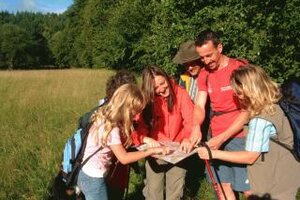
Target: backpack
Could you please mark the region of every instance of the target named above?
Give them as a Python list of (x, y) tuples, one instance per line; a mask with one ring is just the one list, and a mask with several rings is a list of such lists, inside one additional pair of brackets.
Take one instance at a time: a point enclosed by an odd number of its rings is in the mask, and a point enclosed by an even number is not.
[(297, 79), (290, 79), (282, 84), (281, 89), (283, 97), (282, 98), (279, 103), (279, 104), (281, 108), (284, 112), (290, 123), (292, 129), (293, 135), (293, 147), (292, 151), (295, 157), (299, 162), (300, 160), (300, 81)]
[(66, 141), (62, 155), (62, 161), (61, 166), (59, 172), (53, 180), (52, 184), (49, 188), (50, 193), (49, 194), (48, 200), (78, 200), (84, 198), (78, 187), (76, 187), (77, 180), (78, 174), (83, 165), (96, 153), (103, 147), (100, 147), (95, 153), (90, 156), (84, 161), (82, 162), (90, 127), (91, 127), (92, 123), (90, 123), (84, 128), (80, 128), (76, 130), (70, 138)]
[(87, 141), (89, 130), (92, 124), (90, 121), (91, 116), (98, 108), (104, 105), (107, 101), (104, 100), (100, 105), (94, 108), (90, 111), (81, 116), (79, 120), (79, 126), (73, 135), (69, 138), (65, 144), (63, 153), (62, 158), (62, 163), (60, 172), (62, 177), (62, 179), (65, 183), (67, 187), (71, 187), (76, 186), (77, 178), (79, 172), (82, 167), (86, 164), (89, 159), (102, 149), (102, 147), (96, 150), (96, 151), (83, 161), (84, 153)]
[(96, 151), (83, 161), (83, 158), (86, 145), (90, 127), (91, 127), (92, 123), (89, 123), (86, 127), (77, 129), (73, 135), (69, 138), (65, 144), (63, 153), (62, 158), (61, 172), (62, 179), (66, 186), (71, 188), (72, 187), (76, 185), (77, 179), (78, 174), (81, 168), (86, 164), (89, 159), (102, 149), (102, 147), (98, 148)]

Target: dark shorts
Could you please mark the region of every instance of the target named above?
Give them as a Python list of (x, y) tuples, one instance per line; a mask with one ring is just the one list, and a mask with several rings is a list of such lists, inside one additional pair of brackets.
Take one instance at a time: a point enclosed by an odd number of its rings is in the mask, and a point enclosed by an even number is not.
[[(245, 164), (238, 164), (217, 160), (213, 160), (211, 163), (212, 172), (213, 172), (215, 179), (218, 183), (231, 183), (232, 189), (236, 191), (246, 191), (250, 190), (250, 186), (247, 174), (247, 168)], [(223, 146), (223, 150), (230, 151), (245, 151), (245, 139), (243, 138), (234, 138), (230, 140)], [(211, 181), (210, 177), (209, 177), (206, 169), (206, 173), (207, 175), (209, 180)], [(215, 170), (217, 172), (217, 176), (215, 172)]]

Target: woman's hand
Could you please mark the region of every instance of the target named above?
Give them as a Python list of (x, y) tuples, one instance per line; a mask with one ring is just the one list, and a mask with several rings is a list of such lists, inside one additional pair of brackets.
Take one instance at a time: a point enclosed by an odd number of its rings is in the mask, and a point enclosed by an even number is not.
[(144, 137), (143, 142), (149, 146), (150, 147), (160, 147), (161, 145), (159, 142), (149, 137)]
[(190, 150), (192, 145), (193, 145), (189, 139), (183, 139), (180, 145), (180, 150), (186, 153), (189, 153), (189, 148)]
[(194, 147), (196, 147), (199, 142), (201, 141), (202, 137), (202, 131), (201, 133), (200, 128), (199, 126), (195, 126), (193, 129), (193, 130), (189, 139), (185, 139), (182, 141), (180, 146), (180, 150), (186, 153), (188, 153), (192, 151)]
[(172, 152), (170, 148), (165, 146), (160, 146), (162, 147), (156, 147), (150, 148), (153, 150), (153, 154), (166, 155), (171, 153)]

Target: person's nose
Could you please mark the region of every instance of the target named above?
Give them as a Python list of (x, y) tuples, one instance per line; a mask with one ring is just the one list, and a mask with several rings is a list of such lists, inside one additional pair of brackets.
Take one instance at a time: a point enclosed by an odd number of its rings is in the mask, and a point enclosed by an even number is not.
[(192, 70), (194, 66), (193, 65), (189, 65), (188, 70)]
[(205, 64), (209, 64), (211, 61), (211, 59), (209, 58), (204, 58), (204, 62)]
[(163, 87), (160, 86), (158, 89), (158, 93), (162, 93), (163, 91)]

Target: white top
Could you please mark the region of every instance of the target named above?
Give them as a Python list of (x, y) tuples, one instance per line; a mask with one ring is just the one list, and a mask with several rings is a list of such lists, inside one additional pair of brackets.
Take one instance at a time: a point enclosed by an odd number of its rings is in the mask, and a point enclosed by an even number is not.
[[(107, 142), (107, 146), (106, 146), (90, 158), (88, 162), (84, 165), (82, 169), (84, 173), (92, 177), (105, 177), (110, 167), (112, 158), (113, 157), (113, 153), (109, 146), (111, 145), (115, 145), (122, 144), (121, 141), (119, 128), (113, 128), (109, 135), (108, 134)], [(83, 161), (97, 150), (101, 145), (103, 129), (103, 125), (97, 130), (99, 144), (97, 145), (95, 141), (95, 136), (92, 132), (88, 136), (87, 143), (83, 159)]]

